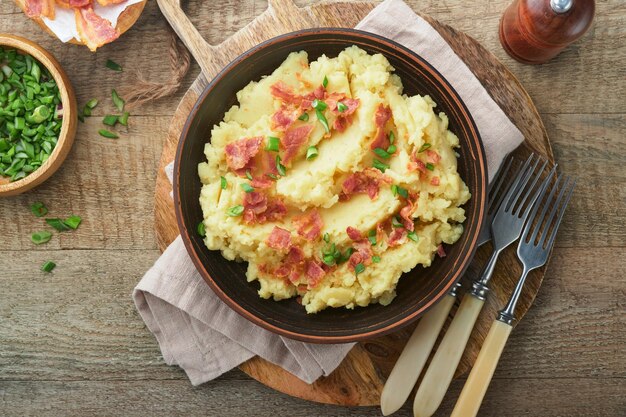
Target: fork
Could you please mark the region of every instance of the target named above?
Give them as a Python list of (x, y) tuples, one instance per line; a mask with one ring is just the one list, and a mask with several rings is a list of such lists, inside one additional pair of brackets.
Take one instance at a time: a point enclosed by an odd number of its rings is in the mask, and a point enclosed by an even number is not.
[[(479, 354), (452, 413), (451, 417), (465, 417), (476, 416), (488, 387), (504, 347), (512, 329), (512, 324), (515, 319), (514, 312), (524, 284), (529, 272), (544, 265), (554, 244), (556, 234), (573, 191), (575, 184), (569, 177), (560, 176), (545, 202), (539, 216), (537, 214), (540, 204), (534, 206), (518, 245), (517, 254), (523, 266), (523, 272), (508, 302), (492, 325)], [(545, 188), (539, 201), (544, 200)], [(552, 206), (549, 217), (545, 217)], [(561, 191), (555, 196), (558, 187)]]
[(499, 255), (507, 247), (519, 238), (524, 224), (536, 200), (550, 182), (555, 173), (556, 166), (552, 169), (544, 180), (539, 182), (548, 162), (532, 154), (524, 163), (515, 182), (511, 185), (495, 215), (491, 227), (491, 233), (494, 246), (494, 250), (477, 281), (472, 284), (472, 290), (465, 295), (425, 374), (416, 394), (413, 409), (415, 417), (429, 417), (433, 415), (441, 403), (448, 389), (477, 318), (483, 306), (488, 289), (487, 285), (491, 277)]
[[(447, 317), (456, 299), (460, 283), (456, 283), (447, 295), (422, 317), (393, 368), (383, 388), (380, 401), (382, 414), (386, 416), (400, 409), (409, 396), (422, 370)], [(491, 233), (490, 228), (493, 218), (509, 187), (518, 173), (519, 167), (515, 169), (513, 165), (514, 157), (509, 157), (499, 168), (489, 189), (488, 209), (478, 238), (477, 247), (491, 240)]]

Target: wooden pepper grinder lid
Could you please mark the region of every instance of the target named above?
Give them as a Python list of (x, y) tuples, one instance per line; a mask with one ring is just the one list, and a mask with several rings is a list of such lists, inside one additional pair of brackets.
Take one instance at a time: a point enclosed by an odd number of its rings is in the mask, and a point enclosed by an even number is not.
[(509, 55), (520, 62), (530, 64), (538, 64), (545, 63), (559, 54), (562, 50), (582, 36), (590, 26), (595, 12), (595, 0), (515, 0), (505, 11), (501, 19), (499, 32), (501, 44)]

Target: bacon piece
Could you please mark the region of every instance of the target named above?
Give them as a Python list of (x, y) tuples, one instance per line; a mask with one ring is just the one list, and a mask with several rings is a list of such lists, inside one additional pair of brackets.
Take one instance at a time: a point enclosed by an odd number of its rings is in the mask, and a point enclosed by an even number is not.
[(244, 209), (243, 218), (245, 223), (252, 224), (257, 223), (261, 224), (270, 221), (274, 221), (282, 219), (286, 215), (287, 209), (283, 202), (279, 200), (275, 200), (269, 201), (265, 195), (259, 192), (254, 191), (249, 193), (245, 193), (243, 205)]
[(105, 6), (111, 5), (114, 4), (119, 4), (127, 0), (97, 0), (100, 5)]
[(318, 285), (326, 273), (326, 272), (317, 261), (310, 260), (306, 262), (306, 266), (305, 273), (307, 277), (309, 287), (313, 288)]
[(121, 34), (112, 26), (111, 22), (101, 17), (94, 12), (93, 7), (89, 7), (75, 8), (75, 19), (78, 32), (83, 43), (92, 51), (96, 51), (97, 48), (116, 40)]
[(417, 199), (420, 195), (410, 192), (407, 200), (407, 204), (400, 210), (399, 214), (405, 229), (409, 231), (414, 231), (414, 223), (412, 215), (415, 211), (417, 207)]
[(298, 234), (303, 237), (307, 240), (311, 241), (317, 239), (321, 234), (321, 230), (323, 226), (323, 222), (321, 217), (315, 208), (304, 215), (294, 218), (293, 222), (297, 229)]
[(351, 240), (355, 242), (359, 242), (363, 240), (363, 236), (359, 230), (351, 226), (347, 227), (346, 231)]
[(375, 114), (374, 120), (377, 130), (376, 135), (374, 140), (370, 146), (372, 150), (377, 148), (386, 149), (390, 146), (390, 142), (384, 128), (386, 124), (390, 119), (392, 115), (390, 107), (386, 106), (380, 103)]
[(230, 169), (236, 171), (244, 168), (259, 151), (263, 140), (263, 136), (257, 136), (259, 137), (245, 138), (227, 144), (225, 148), (226, 158), (226, 162)]
[(315, 99), (321, 100), (325, 100), (326, 95), (326, 91), (322, 84), (320, 85), (310, 93), (306, 94), (307, 95), (300, 96), (300, 107), (302, 111), (308, 110), (312, 108), (312, 104)]
[(55, 9), (54, 0), (26, 0), (25, 5), (26, 15), (31, 18), (40, 17), (46, 17), (54, 21), (55, 15)]
[(435, 176), (431, 178), (430, 184), (436, 186), (440, 185), (440, 178), (437, 176)]
[(355, 251), (350, 257), (348, 261), (349, 269), (354, 270), (357, 264), (361, 263), (365, 265), (370, 265), (372, 261), (371, 260), (373, 253), (371, 248), (371, 244), (366, 240), (364, 240), (359, 242), (355, 242), (354, 247)]
[(411, 155), (411, 160), (406, 168), (410, 171), (418, 171), (422, 173), (426, 173), (427, 169), (425, 163), (419, 159), (418, 158), (416, 154), (415, 153)]
[(375, 200), (378, 196), (381, 184), (385, 183), (389, 184), (393, 181), (391, 178), (381, 173), (378, 169), (372, 168), (367, 168), (361, 171), (352, 174), (342, 183), (342, 201), (349, 200), (350, 196), (357, 193), (367, 193), (371, 200)]
[(287, 164), (296, 156), (300, 148), (307, 140), (309, 135), (313, 129), (314, 125), (310, 124), (288, 129), (281, 140), (281, 143), (285, 150), (282, 161)]
[(427, 161), (433, 164), (435, 164), (439, 162), (441, 158), (441, 156), (435, 151), (430, 149), (425, 151), (427, 157)]
[(282, 81), (279, 81), (270, 86), (270, 91), (271, 95), (285, 103), (296, 104), (300, 104), (301, 100), (300, 96), (294, 93), (293, 88)]
[(57, 4), (62, 7), (66, 8), (70, 8), (83, 7), (90, 5), (92, 2), (92, 0), (56, 0), (56, 4)]
[(439, 244), (437, 248), (437, 253), (440, 258), (446, 257), (446, 253), (444, 249), (442, 244)]
[(287, 255), (278, 268), (274, 269), (274, 275), (280, 278), (286, 278), (293, 283), (297, 283), (303, 272), (304, 262), (304, 253), (298, 246), (292, 246)]
[[(335, 102), (331, 103), (330, 99), (327, 99), (327, 103), (333, 112), (337, 116), (333, 124), (333, 128), (338, 131), (342, 132), (351, 124), (352, 120), (352, 115), (357, 109), (360, 104), (360, 100), (345, 97)], [(337, 107), (339, 101), (347, 107), (343, 112), (340, 112)]]
[(271, 187), (273, 183), (273, 182), (270, 178), (256, 177), (251, 180), (250, 183), (251, 186), (258, 189), (266, 189)]
[(388, 245), (391, 247), (397, 246), (401, 244), (404, 240), (406, 237), (408, 233), (406, 229), (404, 228), (395, 228), (390, 235), (388, 241)]
[(271, 116), (272, 128), (275, 130), (283, 131), (288, 129), (295, 121), (298, 117), (299, 111), (293, 108), (290, 108), (284, 105)]
[(289, 231), (285, 229), (275, 226), (270, 234), (266, 240), (268, 246), (274, 249), (281, 250), (285, 250), (290, 248), (291, 244), (291, 235)]

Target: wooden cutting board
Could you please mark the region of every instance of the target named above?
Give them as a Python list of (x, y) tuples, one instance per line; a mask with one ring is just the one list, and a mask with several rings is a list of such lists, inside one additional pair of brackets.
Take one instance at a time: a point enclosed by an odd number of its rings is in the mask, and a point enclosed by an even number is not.
[[(163, 169), (173, 159), (182, 128), (192, 108), (207, 82), (226, 65), (240, 54), (262, 41), (287, 32), (312, 27), (353, 27), (373, 9), (377, 3), (365, 2), (327, 2), (300, 9), (290, 0), (270, 0), (268, 9), (253, 21), (218, 46), (206, 43), (181, 10), (177, 0), (157, 0), (165, 16), (199, 63), (202, 72), (183, 98), (173, 117), (160, 161), (155, 194), (155, 228), (159, 246), (163, 251), (179, 234), (175, 218), (173, 202), (170, 196), (171, 187)], [(313, 401), (343, 405), (378, 405), (383, 385), (414, 327), (412, 325), (399, 332), (356, 345), (343, 362), (331, 375), (309, 385), (278, 367), (257, 357), (239, 366), (244, 372), (264, 384), (286, 394)], [(425, 15), (421, 14), (443, 36), (479, 79), (493, 98), (523, 133), (527, 141), (516, 152), (521, 158), (533, 151), (554, 162), (553, 156), (545, 128), (531, 99), (515, 77), (487, 50), (471, 37)], [(512, 247), (501, 256), (491, 284), (492, 291), (481, 313), (457, 371), (457, 376), (466, 373), (471, 367), (493, 320), (510, 295), (521, 270)], [(517, 316), (521, 319), (530, 307), (541, 284), (545, 271), (545, 267), (530, 273), (517, 309)], [(490, 244), (480, 248), (464, 279), (463, 283), (476, 276), (489, 255)]]

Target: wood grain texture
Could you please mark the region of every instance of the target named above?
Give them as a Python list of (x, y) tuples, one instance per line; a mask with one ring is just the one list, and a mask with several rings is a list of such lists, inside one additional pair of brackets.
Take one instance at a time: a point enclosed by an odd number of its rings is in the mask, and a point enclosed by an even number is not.
[[(167, 25), (154, 1), (149, 2), (138, 23), (115, 44), (106, 46), (93, 55), (83, 47), (65, 46), (41, 31), (10, 1), (0, 1), (0, 25), (3, 31), (28, 37), (52, 52), (71, 76), (80, 105), (94, 97), (102, 99), (93, 118), (79, 128), (74, 148), (61, 169), (49, 181), (25, 195), (0, 200), (0, 416), (170, 415), (274, 416), (280, 413), (297, 416), (379, 416), (379, 408), (326, 406), (296, 399), (269, 389), (236, 370), (199, 387), (192, 387), (180, 368), (165, 366), (156, 343), (133, 308), (130, 291), (159, 254), (153, 231), (153, 194), (162, 143), (174, 110), (200, 70), (195, 64), (180, 92), (170, 98), (149, 103), (136, 110), (130, 120), (129, 134), (113, 144), (96, 135), (101, 116), (111, 111), (110, 90), (124, 91), (132, 86), (136, 69), (155, 81), (168, 79)], [(471, 35), (497, 56), (525, 86), (540, 111), (562, 171), (579, 178), (576, 192), (560, 230), (554, 255), (532, 309), (511, 336), (480, 412), (485, 416), (623, 416), (625, 408), (626, 353), (625, 302), (626, 241), (624, 237), (626, 174), (625, 166), (626, 95), (626, 7), (618, 0), (598, 0), (595, 23), (585, 37), (544, 66), (530, 67), (516, 63), (501, 49), (497, 36), (498, 21), (509, 0), (458, 2), (434, 0), (409, 0), (412, 7)], [(182, 1), (203, 37), (217, 45), (266, 9), (265, 0)], [(74, 211), (82, 216), (88, 229), (54, 237), (48, 245), (36, 248), (28, 239), (37, 223), (27, 206), (40, 199), (60, 215)], [(438, 415), (449, 415), (464, 381), (456, 380)], [(37, 268), (47, 259), (61, 262), (51, 275), (42, 274)], [(114, 74), (103, 66), (108, 57), (123, 65), (126, 72)], [(410, 407), (406, 406), (397, 415), (410, 416)], [(297, 1), (302, 7), (313, 1)]]
[[(369, 2), (327, 2), (299, 9), (289, 0), (271, 1), (268, 10), (231, 37), (207, 50), (205, 43), (173, 0), (158, 0), (166, 16), (192, 51), (200, 49), (198, 58), (203, 71), (184, 97), (175, 113), (164, 145), (155, 193), (155, 222), (157, 239), (162, 250), (179, 234), (170, 195), (171, 187), (162, 168), (173, 159), (182, 128), (206, 81), (237, 56), (262, 41), (279, 33), (315, 26), (355, 26), (376, 4)], [(351, 351), (341, 365), (328, 378), (321, 378), (310, 386), (277, 366), (257, 357), (241, 365), (241, 369), (252, 377), (277, 390), (301, 398), (325, 403), (349, 405), (379, 405), (381, 391), (387, 377), (410, 335), (414, 325), (395, 334), (360, 343)], [(519, 82), (496, 58), (472, 38), (425, 15), (423, 16), (438, 30), (481, 81), (489, 92), (526, 137), (526, 144), (516, 153), (524, 158), (533, 150), (553, 162), (553, 157), (545, 129), (532, 101)], [(492, 292), (471, 336), (456, 373), (457, 377), (467, 372), (478, 354), (481, 345), (498, 310), (504, 305), (516, 282), (518, 263), (514, 254), (514, 248), (510, 248), (501, 259), (499, 268), (490, 285)], [(517, 317), (521, 319), (529, 308), (540, 286), (545, 268), (532, 272), (526, 285), (527, 290), (518, 305)], [(472, 264), (470, 277), (476, 276), (489, 253), (488, 248), (481, 248), (477, 256), (479, 261)]]

